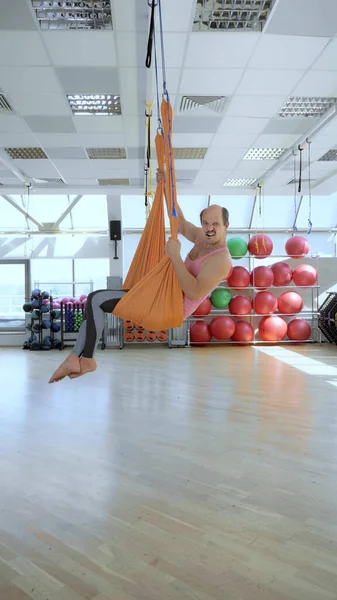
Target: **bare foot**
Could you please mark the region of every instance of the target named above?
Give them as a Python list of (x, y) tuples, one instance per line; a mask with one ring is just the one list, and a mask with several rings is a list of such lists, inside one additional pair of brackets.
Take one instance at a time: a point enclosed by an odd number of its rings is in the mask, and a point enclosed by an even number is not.
[(78, 357), (72, 354), (70, 354), (58, 368), (50, 378), (49, 383), (52, 383), (60, 381), (68, 375), (72, 373), (77, 374), (75, 373), (80, 373), (81, 369), (80, 361)]
[(92, 358), (89, 358), (81, 357), (80, 361), (80, 373), (76, 372), (69, 374), (69, 379), (74, 379), (79, 377), (87, 373), (92, 372), (96, 370), (97, 366), (96, 360)]

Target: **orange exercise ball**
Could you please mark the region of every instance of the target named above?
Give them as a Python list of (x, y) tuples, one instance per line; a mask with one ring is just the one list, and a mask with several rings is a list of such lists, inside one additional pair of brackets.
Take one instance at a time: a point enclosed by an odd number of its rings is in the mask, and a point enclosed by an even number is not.
[(229, 287), (236, 289), (241, 289), (250, 286), (250, 275), (249, 271), (245, 268), (241, 266), (235, 266), (232, 270), (231, 274), (227, 281)]
[(253, 303), (254, 311), (258, 314), (270, 314), (274, 312), (277, 308), (277, 299), (273, 293), (266, 291), (262, 291), (258, 293), (254, 298)]
[(298, 313), (302, 310), (304, 303), (303, 299), (299, 293), (294, 291), (286, 291), (281, 294), (278, 299), (278, 309), (281, 314), (293, 314)]
[(235, 324), (232, 318), (225, 316), (218, 316), (213, 318), (210, 324), (210, 331), (213, 336), (218, 340), (225, 341), (231, 338), (234, 333), (235, 329)]
[(233, 335), (232, 336), (232, 341), (243, 342), (249, 342), (253, 340), (254, 338), (254, 330), (251, 324), (245, 321), (241, 320), (242, 321), (238, 321), (235, 325), (235, 330)]
[(250, 253), (258, 258), (264, 258), (268, 256), (272, 253), (273, 249), (273, 243), (271, 239), (267, 235), (261, 234), (253, 235), (248, 244), (248, 249)]
[(243, 295), (235, 295), (231, 300), (229, 304), (229, 312), (234, 315), (246, 315), (250, 313), (252, 309), (252, 304), (251, 300), (247, 297)]
[(317, 282), (318, 275), (317, 274), (317, 270), (312, 265), (304, 264), (300, 264), (293, 272), (293, 280), (296, 285), (302, 287), (309, 287), (315, 285)]
[(212, 308), (212, 304), (210, 299), (208, 296), (206, 299), (201, 302), (201, 303), (193, 313), (193, 316), (205, 316), (209, 314)]
[(272, 285), (282, 287), (290, 284), (292, 280), (293, 271), (289, 264), (285, 262), (277, 262), (270, 267), (274, 274), (274, 281)]
[(277, 316), (269, 316), (262, 319), (259, 324), (259, 333), (262, 340), (265, 341), (279, 342), (285, 338), (287, 334), (287, 323), (281, 317)]
[(298, 236), (296, 235), (291, 237), (286, 241), (285, 246), (285, 250), (287, 254), (294, 259), (299, 259), (303, 258), (308, 254), (309, 250), (309, 244), (307, 240), (302, 236)]
[(251, 285), (257, 289), (262, 290), (266, 289), (272, 285), (274, 280), (274, 274), (271, 268), (266, 266), (258, 266), (253, 269), (250, 279)]
[(302, 341), (310, 339), (311, 334), (311, 327), (309, 323), (305, 320), (296, 318), (288, 323), (287, 335), (290, 340)]

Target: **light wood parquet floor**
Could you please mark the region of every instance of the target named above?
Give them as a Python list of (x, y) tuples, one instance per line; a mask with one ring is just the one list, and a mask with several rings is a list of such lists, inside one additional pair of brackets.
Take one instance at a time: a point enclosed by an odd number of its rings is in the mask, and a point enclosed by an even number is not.
[(1, 395), (0, 412), (0, 600), (337, 600), (337, 348), (331, 346), (297, 345), (279, 348), (225, 347), (178, 349), (148, 346), (98, 352), (99, 369), (93, 375), (49, 386), (47, 380), (65, 353), (33, 353), (14, 348), (0, 348)]

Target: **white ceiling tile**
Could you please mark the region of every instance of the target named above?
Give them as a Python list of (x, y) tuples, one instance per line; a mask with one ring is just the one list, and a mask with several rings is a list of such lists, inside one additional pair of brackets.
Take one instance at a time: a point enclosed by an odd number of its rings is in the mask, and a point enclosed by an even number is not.
[[(191, 30), (195, 11), (195, 0), (184, 0), (183, 2), (180, 0), (171, 0), (168, 2), (162, 2), (162, 19), (164, 32), (175, 32), (183, 31), (187, 32)], [(164, 39), (165, 42), (166, 35)]]
[(196, 177), (194, 181), (194, 185), (207, 185), (210, 187), (217, 187), (222, 186), (225, 180), (230, 176), (231, 170), (224, 168), (225, 169), (213, 170), (209, 169), (209, 170), (204, 169), (199, 172)]
[(13, 108), (24, 116), (33, 115), (42, 115), (71, 116), (72, 114), (70, 107), (65, 95), (57, 94), (29, 94), (15, 92), (11, 94)]
[(210, 144), (214, 135), (213, 133), (188, 134), (176, 133), (173, 132), (172, 141), (174, 147), (208, 147)]
[[(17, 116), (13, 115), (0, 115), (0, 130), (1, 134), (4, 133), (12, 133), (29, 132), (29, 129), (27, 125), (24, 120)], [(0, 142), (1, 144), (1, 139)]]
[(337, 134), (333, 134), (325, 135), (324, 129), (323, 132), (314, 137), (312, 141), (312, 148), (316, 150), (319, 150), (327, 148), (334, 148), (337, 144)]
[[(239, 133), (235, 134), (215, 134), (215, 135), (212, 141), (212, 148), (242, 148), (251, 147), (257, 136), (257, 134), (253, 133)], [(244, 128), (242, 127), (241, 131), (244, 131)]]
[(73, 30), (59, 31), (53, 30), (42, 32), (43, 39), (47, 47), (52, 61), (55, 66), (97, 66), (101, 67), (110, 66), (116, 66), (117, 62), (115, 48), (115, 43), (114, 32), (108, 31), (97, 31)]
[(275, 166), (275, 161), (248, 161), (244, 160), (238, 163), (234, 171), (232, 172), (231, 177), (236, 178), (243, 178), (247, 177), (252, 178), (261, 178), (267, 172), (269, 168)]
[(122, 71), (123, 75), (120, 79), (120, 87), (121, 107), (123, 115), (131, 115), (135, 116), (140, 115), (144, 115), (146, 98), (146, 73), (144, 72), (144, 68), (132, 68), (124, 67)]
[(15, 66), (13, 67), (0, 67), (0, 87), (6, 92), (24, 92), (27, 94), (47, 93), (54, 94), (60, 94), (63, 92), (58, 81), (55, 73), (52, 67), (32, 67), (34, 66), (24, 67)]
[(324, 38), (331, 37), (336, 34), (337, 10), (337, 6), (335, 0), (296, 0), (296, 4), (293, 0), (282, 0), (275, 4), (275, 9), (267, 22), (265, 33), (285, 34), (295, 36), (315, 36)]
[(239, 85), (235, 91), (236, 95), (283, 95), (281, 94), (289, 95), (291, 91), (300, 80), (305, 71), (295, 70), (256, 69), (247, 69)]
[(263, 131), (268, 124), (270, 119), (262, 118), (253, 118), (233, 117), (225, 116), (222, 120), (219, 126), (218, 130), (218, 134), (257, 134)]
[(296, 134), (261, 134), (255, 141), (252, 147), (257, 148), (289, 148), (293, 146), (298, 140), (300, 136)]
[(210, 95), (214, 94), (221, 95), (229, 95), (233, 94), (238, 84), (243, 72), (241, 69), (227, 69), (199, 68), (195, 69), (189, 68), (183, 70), (181, 82), (179, 88), (182, 95), (192, 95), (196, 94), (205, 95)]
[(308, 69), (313, 62), (318, 56), (325, 46), (327, 42), (326, 38), (283, 35), (264, 34), (260, 39), (255, 48), (249, 64), (249, 68), (294, 69)]
[(187, 170), (194, 169), (196, 170), (201, 168), (203, 164), (203, 159), (175, 159), (175, 165), (176, 169), (184, 170), (185, 169)]
[(191, 34), (187, 51), (185, 63), (185, 67), (204, 68), (206, 69), (211, 67), (220, 69), (233, 68), (241, 69), (245, 67), (261, 34), (252, 32), (241, 32), (239, 33), (225, 31), (227, 32), (195, 32)]
[(85, 147), (125, 147), (125, 140), (124, 133), (81, 133), (77, 135), (80, 142), (79, 145)]
[[(117, 32), (118, 56), (119, 58), (118, 62), (120, 67), (142, 67), (144, 73), (148, 72), (144, 68), (148, 41), (147, 36), (136, 36), (131, 32)], [(186, 41), (186, 33), (166, 33), (164, 42), (165, 62), (166, 68), (176, 68), (181, 67), (183, 60)], [(160, 38), (157, 38), (157, 62), (158, 66), (162, 65)], [(152, 58), (152, 64), (154, 67), (154, 55)]]
[(0, 42), (0, 66), (20, 66), (24, 65), (31, 66), (41, 66), (50, 65), (50, 61), (47, 54), (39, 33), (31, 31), (1, 31)]
[(31, 177), (41, 178), (44, 177), (50, 177), (54, 178), (60, 176), (58, 172), (53, 164), (50, 160), (44, 159), (28, 159), (24, 160), (22, 159), (18, 159), (13, 161), (16, 166), (20, 169), (27, 175)]
[[(181, 73), (181, 69), (177, 68), (166, 68), (166, 87), (170, 97), (174, 96), (177, 94)], [(158, 68), (158, 79), (159, 91), (160, 99), (163, 92), (163, 73), (161, 68)], [(155, 84), (154, 83), (153, 94), (156, 94)]]
[(235, 167), (245, 154), (245, 148), (232, 148), (234, 149), (226, 148), (209, 148), (205, 157), (203, 161), (203, 169), (230, 169)]
[(310, 70), (303, 78), (293, 91), (292, 96), (337, 96), (337, 71), (318, 71)]
[(33, 147), (40, 146), (36, 138), (33, 134), (29, 133), (5, 133), (0, 135), (0, 143), (1, 147), (16, 147), (14, 148), (21, 147)]
[(35, 137), (42, 147), (48, 147), (52, 148), (61, 147), (77, 147), (81, 146), (80, 140), (80, 136), (78, 134), (70, 133), (35, 133)]
[(115, 31), (136, 32), (147, 32), (149, 27), (149, 8), (147, 3), (140, 3), (139, 0), (123, 0), (123, 2), (114, 2), (114, 20), (113, 22)]
[(285, 96), (234, 96), (231, 100), (227, 109), (226, 114), (227, 117), (231, 116), (238, 117), (259, 117), (270, 118), (274, 117), (285, 100)]
[(79, 179), (67, 178), (69, 177), (63, 179), (66, 179), (66, 183), (71, 186), (73, 186), (77, 185), (85, 187), (98, 185), (97, 179), (83, 178)]
[(337, 53), (337, 38), (329, 41), (328, 45), (325, 48), (322, 53), (317, 59), (313, 65), (312, 68), (316, 70), (330, 70), (337, 71), (337, 63), (336, 59)]
[(74, 116), (73, 119), (76, 128), (79, 133), (104, 133), (108, 132), (117, 133), (121, 133), (123, 130), (123, 121), (122, 116), (118, 115), (104, 116), (106, 115), (84, 115), (82, 116)]

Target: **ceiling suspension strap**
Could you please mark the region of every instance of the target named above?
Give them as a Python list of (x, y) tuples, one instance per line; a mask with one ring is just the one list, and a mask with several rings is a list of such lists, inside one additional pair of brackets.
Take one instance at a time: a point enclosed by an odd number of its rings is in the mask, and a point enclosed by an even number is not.
[(309, 180), (309, 206), (308, 227), (308, 234), (310, 234), (312, 229), (311, 213), (312, 209), (312, 204), (311, 183), (311, 143), (312, 142), (307, 139), (308, 147), (308, 160)]
[(154, 20), (155, 8), (157, 5), (154, 0), (152, 0), (152, 3), (148, 2), (148, 6), (152, 7), (151, 8), (151, 12), (150, 25), (148, 41), (147, 50), (146, 60), (145, 63), (147, 68), (151, 68), (152, 58), (152, 48), (153, 44), (154, 28)]
[(148, 218), (151, 207), (149, 200), (149, 198), (153, 199), (152, 182), (152, 171), (151, 148), (151, 125), (152, 109), (153, 103), (149, 104), (146, 104), (146, 109), (145, 114), (147, 118), (146, 126), (147, 128), (147, 149), (146, 154), (145, 177), (145, 203), (146, 219)]
[(299, 176), (298, 189), (298, 193), (301, 193), (302, 189), (302, 155), (303, 149), (299, 146), (298, 145), (298, 149), (300, 152), (300, 163)]

